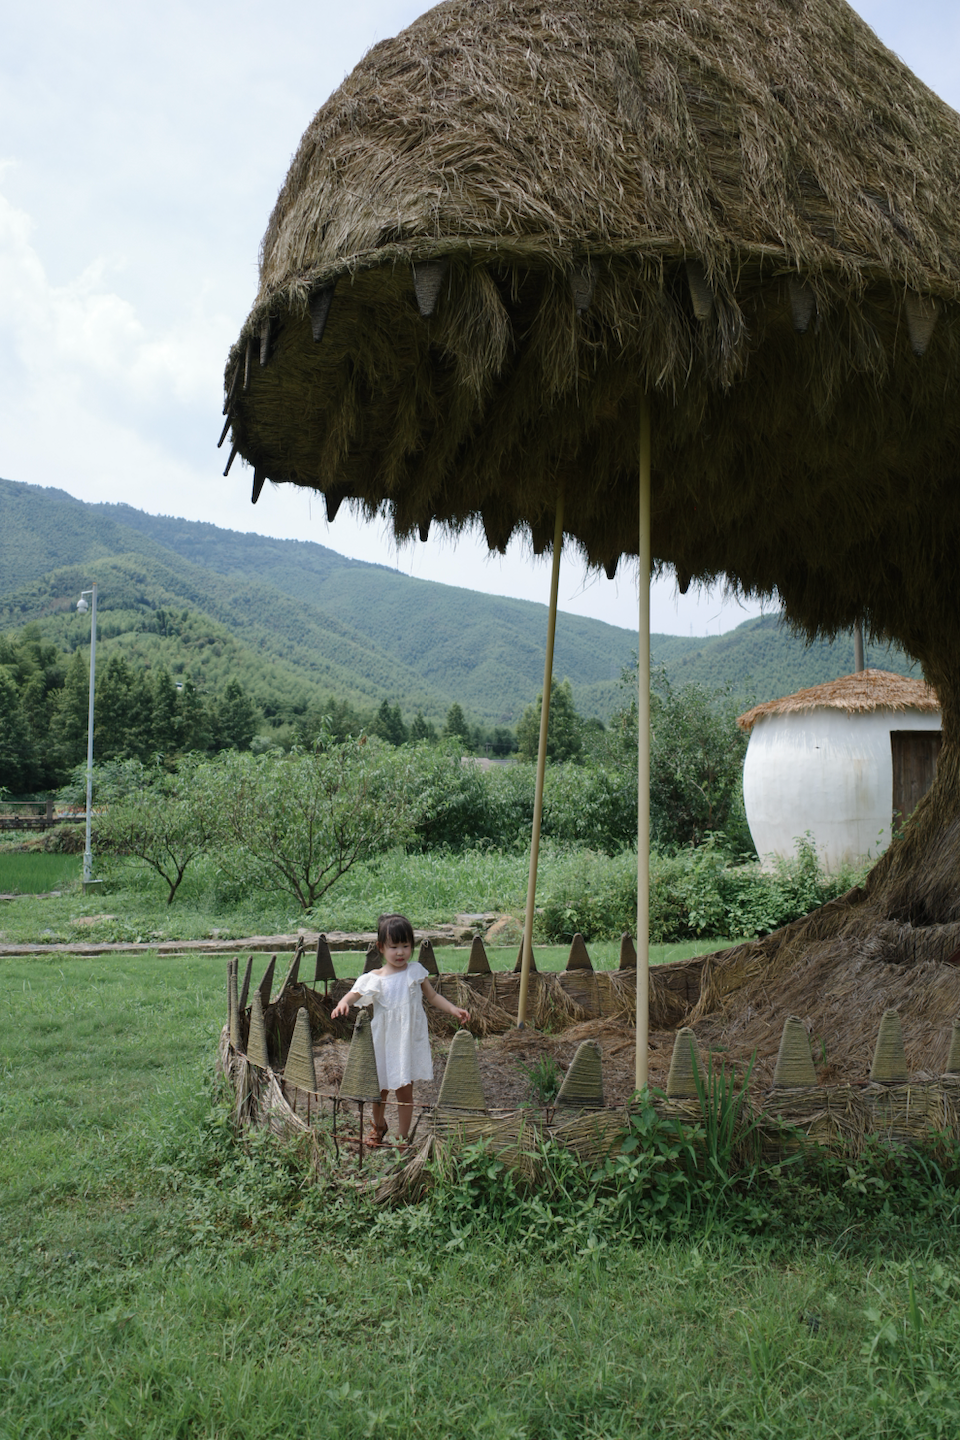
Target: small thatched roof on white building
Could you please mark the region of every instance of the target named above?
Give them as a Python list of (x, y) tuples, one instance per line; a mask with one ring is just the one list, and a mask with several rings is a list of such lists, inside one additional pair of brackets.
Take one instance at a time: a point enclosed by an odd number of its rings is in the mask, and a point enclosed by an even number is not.
[(757, 721), (764, 717), (825, 708), (854, 713), (883, 709), (897, 711), (912, 710), (938, 712), (940, 707), (936, 692), (925, 682), (881, 670), (869, 668), (753, 707), (737, 719), (738, 726), (747, 733), (751, 732)]

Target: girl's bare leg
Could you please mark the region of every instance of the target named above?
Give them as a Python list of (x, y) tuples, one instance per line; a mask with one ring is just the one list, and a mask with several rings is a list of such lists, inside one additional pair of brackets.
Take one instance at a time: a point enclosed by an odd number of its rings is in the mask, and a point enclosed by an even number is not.
[(388, 1127), (385, 1116), (385, 1105), (389, 1092), (384, 1088), (381, 1092), (381, 1102), (372, 1104), (373, 1128), (382, 1135), (386, 1134)]
[(407, 1139), (411, 1128), (413, 1117), (413, 1083), (411, 1082), (395, 1090), (398, 1108), (399, 1126), (399, 1131), (401, 1138)]

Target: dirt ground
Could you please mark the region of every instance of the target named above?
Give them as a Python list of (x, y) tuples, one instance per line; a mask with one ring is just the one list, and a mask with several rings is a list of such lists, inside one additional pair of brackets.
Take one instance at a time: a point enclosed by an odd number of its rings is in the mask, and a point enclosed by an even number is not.
[[(635, 1033), (631, 1022), (614, 1019), (591, 1020), (556, 1034), (542, 1034), (528, 1028), (477, 1040), (478, 1062), (487, 1105), (491, 1111), (508, 1111), (536, 1101), (527, 1070), (545, 1056), (553, 1056), (559, 1069), (565, 1073), (581, 1041), (591, 1039), (601, 1044), (604, 1099), (608, 1106), (626, 1105), (635, 1088)], [(325, 1037), (314, 1046), (319, 1084), (332, 1095), (341, 1081), (350, 1043)], [(434, 1081), (417, 1083), (414, 1089), (415, 1113), (436, 1103), (452, 1034), (448, 1039), (430, 1035), (434, 1061)], [(649, 1073), (650, 1083), (661, 1089), (666, 1083), (675, 1036), (673, 1031), (650, 1036)], [(396, 1133), (397, 1121), (396, 1103), (391, 1095), (387, 1108), (387, 1120), (392, 1133)]]

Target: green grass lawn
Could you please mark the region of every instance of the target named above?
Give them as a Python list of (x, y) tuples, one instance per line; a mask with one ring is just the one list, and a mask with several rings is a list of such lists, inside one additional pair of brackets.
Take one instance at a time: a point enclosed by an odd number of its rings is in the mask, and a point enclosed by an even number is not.
[(151, 954), (82, 960), (63, 955), (0, 961), (0, 1228), (0, 1435), (6, 1440), (72, 1437), (444, 1437), (513, 1440), (752, 1437), (952, 1437), (960, 1432), (960, 1230), (948, 1196), (906, 1210), (893, 1189), (874, 1199), (880, 1178), (854, 1170), (837, 1216), (798, 1210), (790, 1225), (745, 1235), (719, 1223), (666, 1233), (656, 1225), (604, 1230), (594, 1201), (545, 1208), (536, 1197), (498, 1213), (497, 1186), (480, 1172), (455, 1206), (378, 1213), (354, 1179), (309, 1186), (300, 1157), (268, 1139), (237, 1145), (212, 1091), (213, 1053), (225, 1010), (223, 959), (202, 956), (166, 961)]

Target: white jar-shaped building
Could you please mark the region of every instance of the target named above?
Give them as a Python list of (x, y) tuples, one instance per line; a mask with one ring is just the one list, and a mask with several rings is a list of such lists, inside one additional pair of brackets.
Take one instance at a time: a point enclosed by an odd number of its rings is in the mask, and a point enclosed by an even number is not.
[(760, 858), (794, 856), (797, 839), (811, 834), (822, 865), (829, 871), (881, 853), (933, 781), (940, 744), (941, 717), (936, 693), (924, 682), (873, 669), (866, 670), (757, 706), (738, 718), (738, 725), (750, 734), (743, 775), (744, 811)]

